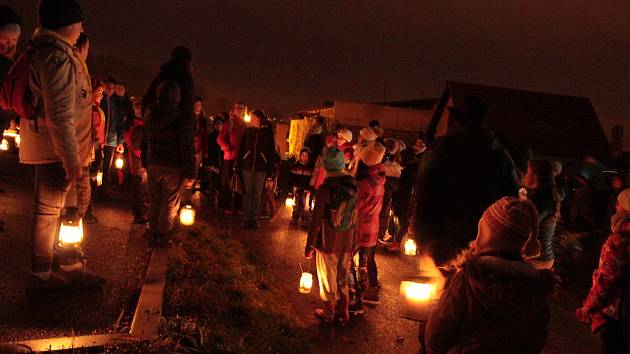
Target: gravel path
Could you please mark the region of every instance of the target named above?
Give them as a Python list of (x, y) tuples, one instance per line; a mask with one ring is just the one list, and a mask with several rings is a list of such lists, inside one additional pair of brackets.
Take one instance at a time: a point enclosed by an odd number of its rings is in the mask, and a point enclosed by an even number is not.
[[(29, 302), (25, 300), (24, 293), (30, 269), (30, 223), (32, 216), (32, 168), (17, 164), (17, 157), (3, 154), (0, 158), (0, 167), (3, 172), (0, 178), (0, 186), (8, 192), (0, 195), (0, 219), (6, 223), (7, 230), (0, 234), (0, 341), (32, 339), (122, 331), (133, 313), (134, 297), (141, 285), (150, 250), (141, 238), (144, 229), (131, 226), (131, 213), (127, 211), (128, 205), (126, 196), (122, 193), (115, 193), (111, 201), (95, 205), (94, 213), (101, 220), (98, 224), (86, 225), (85, 250), (89, 259), (87, 268), (107, 278), (107, 284), (103, 292), (95, 294), (71, 293), (63, 298), (45, 299)], [(113, 327), (124, 308), (123, 320), (118, 328)]]

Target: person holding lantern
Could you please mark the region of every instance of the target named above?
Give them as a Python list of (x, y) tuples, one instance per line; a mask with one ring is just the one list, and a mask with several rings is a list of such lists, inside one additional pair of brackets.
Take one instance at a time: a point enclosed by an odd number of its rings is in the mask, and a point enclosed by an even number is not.
[(174, 81), (168, 80), (158, 86), (158, 100), (156, 104), (151, 105), (145, 113), (148, 115), (144, 124), (145, 137), (141, 145), (141, 155), (148, 172), (148, 183), (150, 199), (149, 212), (149, 231), (152, 241), (158, 246), (165, 246), (169, 243), (176, 216), (180, 206), (181, 196), (181, 189), (192, 189), (196, 176), (194, 145), (194, 129), (192, 117), (184, 115), (183, 111), (179, 108), (180, 96), (179, 85)]
[(92, 89), (88, 70), (84, 62), (75, 53), (73, 48), (83, 30), (82, 25), (83, 18), (80, 6), (76, 0), (41, 0), (38, 5), (39, 23), (32, 40), (33, 53), (30, 59), (30, 69), (29, 88), (36, 101), (44, 105), (33, 120), (23, 120), (21, 126), (22, 139), (20, 153), (20, 163), (35, 165), (34, 201), (35, 205), (32, 229), (33, 241), (32, 267), (27, 292), (32, 294), (60, 289), (71, 283), (93, 289), (100, 289), (105, 282), (104, 278), (87, 271), (82, 261), (72, 264), (63, 264), (59, 273), (52, 272), (52, 264), (55, 253), (54, 247), (60, 223), (60, 215), (71, 187), (75, 185), (79, 195), (77, 195), (78, 219), (83, 217), (89, 201), (89, 167), (94, 147), (92, 141)]
[(326, 177), (324, 182), (317, 191), (314, 210), (305, 249), (305, 259), (311, 259), (315, 254), (317, 271), (319, 281), (320, 297), (324, 302), (324, 307), (315, 310), (315, 315), (324, 322), (332, 322), (336, 316), (343, 325), (349, 321), (349, 300), (348, 273), (349, 269), (356, 223), (357, 186), (354, 178), (345, 171), (346, 161), (344, 154), (336, 147), (324, 148), (323, 157), (323, 164), (326, 171)]
[(538, 214), (532, 202), (512, 197), (504, 197), (487, 208), (478, 223), (477, 237), (465, 254), (461, 256), (461, 263), (447, 285), (435, 309), (430, 313), (426, 327), (424, 342), (428, 353), (541, 353), (547, 339), (550, 316), (548, 300), (554, 289), (554, 276), (549, 270), (538, 270), (526, 260), (539, 255), (540, 249), (538, 238)]
[(105, 81), (104, 97), (101, 101), (100, 106), (105, 115), (105, 138), (103, 150), (104, 154), (104, 160), (103, 169), (104, 181), (103, 194), (106, 195), (106, 191), (112, 183), (112, 166), (116, 158), (116, 155), (121, 156), (124, 152), (124, 126), (125, 114), (122, 98), (116, 95), (116, 80), (109, 76)]
[(384, 192), (383, 203), (379, 217), (379, 224), (378, 239), (380, 243), (384, 239), (387, 231), (392, 235), (396, 233), (397, 224), (394, 217), (392, 205), (393, 196), (397, 190), (403, 168), (400, 164), (401, 160), (401, 153), (405, 148), (405, 144), (401, 141), (396, 139), (388, 138), (384, 140), (386, 151), (383, 161), (383, 166), (385, 170), (386, 180)]
[(290, 186), (290, 190), (295, 190), (295, 203), (290, 223), (295, 226), (301, 218), (303, 223), (305, 220), (305, 211), (307, 195), (310, 189), (309, 183), (312, 177), (313, 171), (311, 163), (311, 152), (308, 147), (304, 147), (300, 152), (299, 158), (294, 164), (291, 170)]
[(125, 133), (125, 140), (127, 148), (127, 158), (131, 183), (133, 224), (144, 225), (149, 221), (146, 217), (149, 205), (148, 179), (146, 169), (142, 164), (142, 154), (141, 145), (144, 138), (144, 119), (142, 115), (141, 102), (136, 96), (130, 99), (132, 106), (132, 112), (130, 112), (131, 118), (129, 118), (129, 126)]
[(630, 188), (626, 188), (617, 196), (616, 212), (611, 219), (611, 233), (602, 247), (598, 268), (593, 272), (592, 286), (582, 307), (577, 310), (576, 314), (579, 320), (591, 324), (592, 333), (600, 333), (602, 344), (602, 353), (618, 354), (630, 353), (630, 219)]
[(233, 108), (230, 112), (230, 116), (228, 120), (224, 122), (218, 136), (217, 141), (223, 152), (223, 164), (221, 173), (223, 188), (223, 192), (220, 198), (221, 207), (223, 208), (226, 215), (242, 214), (242, 197), (239, 193), (234, 191), (232, 183), (237, 156), (241, 140), (246, 128), (244, 118), (246, 107), (242, 101), (238, 101), (234, 103)]

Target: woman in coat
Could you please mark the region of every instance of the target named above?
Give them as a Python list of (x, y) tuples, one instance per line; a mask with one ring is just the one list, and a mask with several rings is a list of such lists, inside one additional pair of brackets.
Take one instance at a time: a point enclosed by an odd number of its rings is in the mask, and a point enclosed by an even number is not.
[(235, 170), (242, 179), (244, 192), (243, 199), (244, 218), (243, 219), (243, 227), (251, 229), (257, 229), (258, 225), (256, 221), (262, 193), (266, 177), (272, 173), (277, 159), (275, 144), (274, 133), (270, 123), (263, 112), (259, 110), (252, 112), (250, 125), (245, 131), (239, 147)]
[(428, 353), (477, 353), (481, 354), (504, 353), (541, 353), (547, 338), (549, 318), (548, 298), (553, 290), (553, 275), (547, 270), (538, 270), (523, 259), (536, 256), (540, 251), (538, 239), (538, 215), (535, 207), (531, 202), (511, 197), (504, 197), (487, 208), (479, 222), (477, 237), (472, 246), (464, 256), (462, 264), (447, 284), (437, 306), (430, 315), (427, 324), (425, 342)]

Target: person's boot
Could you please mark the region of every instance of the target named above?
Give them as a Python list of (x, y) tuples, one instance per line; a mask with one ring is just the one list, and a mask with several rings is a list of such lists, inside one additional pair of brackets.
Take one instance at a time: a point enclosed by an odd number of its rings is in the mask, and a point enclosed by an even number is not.
[(319, 308), (315, 310), (315, 316), (323, 322), (328, 323), (329, 323), (334, 321), (335, 309), (335, 302), (327, 301), (323, 303), (325, 304), (323, 309), (319, 309)]
[(367, 290), (364, 297), (363, 298), (363, 302), (372, 305), (378, 305), (380, 302), (381, 289), (378, 285), (374, 287), (370, 286)]
[(98, 292), (102, 290), (106, 282), (105, 278), (102, 277), (90, 271), (84, 266), (82, 269), (77, 270), (69, 272), (62, 272), (63, 276), (67, 279), (71, 287), (79, 289), (85, 291), (93, 291)]
[(350, 318), (349, 317), (349, 297), (347, 294), (346, 296), (342, 296), (340, 300), (337, 303), (337, 309), (336, 307), (337, 312), (336, 314), (341, 326), (344, 327), (348, 324)]

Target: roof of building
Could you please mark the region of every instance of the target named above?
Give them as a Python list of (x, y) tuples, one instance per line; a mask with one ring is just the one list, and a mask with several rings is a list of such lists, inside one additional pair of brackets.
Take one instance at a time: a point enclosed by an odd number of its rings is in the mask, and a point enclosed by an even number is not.
[(488, 107), (488, 112), (486, 116), (486, 125), (496, 132), (504, 132), (510, 136), (514, 144), (530, 147), (536, 155), (570, 158), (581, 158), (588, 155), (606, 160), (610, 159), (610, 150), (607, 139), (590, 100), (586, 98), (552, 94), (455, 82), (447, 82), (447, 92), (453, 100), (469, 95), (479, 97)]

